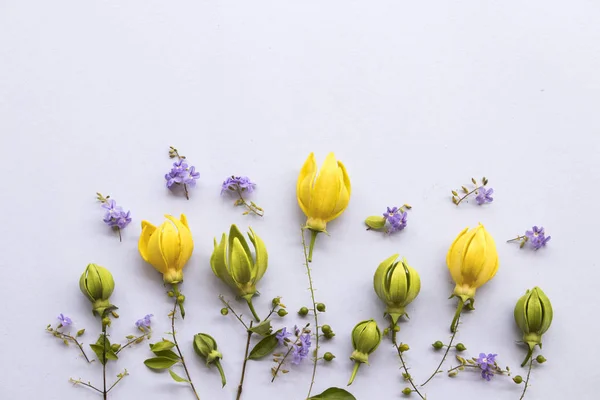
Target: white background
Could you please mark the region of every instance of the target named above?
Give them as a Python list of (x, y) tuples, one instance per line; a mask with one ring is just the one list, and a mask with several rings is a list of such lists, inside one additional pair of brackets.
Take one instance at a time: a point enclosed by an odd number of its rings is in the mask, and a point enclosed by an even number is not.
[[(477, 293), (476, 311), (465, 315), (458, 337), (472, 355), (490, 351), (516, 371), (525, 353), (512, 317), (515, 302), (529, 287), (540, 285), (553, 302), (555, 319), (543, 342), (547, 363), (533, 371), (530, 399), (591, 399), (598, 380), (597, 255), (600, 72), (600, 4), (596, 1), (207, 1), (52, 1), (0, 0), (0, 166), (3, 172), (1, 252), (2, 300), (0, 397), (4, 399), (98, 399), (97, 393), (68, 384), (68, 377), (80, 377), (100, 385), (100, 365), (86, 365), (74, 347), (67, 348), (43, 330), (61, 311), (75, 319), (75, 329), (86, 328), (85, 343), (95, 340), (100, 325), (78, 287), (78, 279), (89, 261), (109, 267), (117, 283), (113, 298), (121, 316), (110, 330), (114, 341), (134, 331), (133, 322), (147, 313), (154, 313), (155, 340), (168, 330), (168, 301), (159, 274), (141, 260), (137, 248), (141, 219), (161, 223), (163, 213), (187, 213), (196, 249), (184, 273), (188, 318), (178, 322), (179, 334), (202, 399), (234, 399), (246, 336), (234, 318), (220, 316), (218, 294), (232, 295), (213, 275), (208, 264), (213, 239), (235, 223), (244, 228), (251, 224), (267, 244), (271, 261), (256, 303), (262, 315), (275, 295), (282, 295), (291, 312), (280, 324), (304, 323), (293, 311), (310, 302), (298, 228), (305, 220), (294, 197), (297, 175), (308, 153), (314, 150), (320, 164), (330, 150), (346, 164), (354, 188), (348, 210), (327, 228), (332, 235), (318, 237), (313, 266), (318, 299), (328, 305), (323, 318), (338, 334), (321, 348), (337, 355), (335, 362), (318, 368), (315, 395), (331, 385), (344, 387), (351, 372), (349, 333), (356, 322), (373, 317), (383, 324), (383, 308), (372, 290), (372, 275), (379, 262), (398, 251), (421, 273), (422, 292), (409, 308), (411, 320), (403, 323), (400, 339), (412, 346), (407, 358), (419, 383), (432, 372), (440, 357), (429, 345), (436, 340), (446, 340), (456, 301), (446, 300), (453, 288), (445, 263), (446, 251), (459, 230), (482, 222), (496, 239), (500, 256), (499, 274)], [(193, 398), (188, 387), (147, 369), (141, 362), (151, 355), (145, 343), (126, 352), (110, 369), (111, 377), (126, 367), (131, 374), (110, 395), (115, 399)], [(441, 374), (424, 389), (430, 399), (519, 399), (521, 388), (504, 376), (487, 382), (467, 371), (453, 380)], [(311, 368), (307, 361), (270, 385), (271, 360), (249, 363), (243, 399), (306, 398)], [(357, 398), (396, 399), (403, 387), (397, 358), (386, 340), (350, 388)], [(202, 173), (189, 201), (165, 189), (163, 176), (169, 170), (168, 145), (177, 146)], [(248, 175), (259, 184), (252, 198), (267, 211), (263, 219), (243, 215), (219, 194), (221, 181), (230, 174)], [(199, 331), (212, 333), (222, 349), (229, 384), (222, 391), (216, 370), (207, 368), (193, 354), (190, 338)], [(391, 237), (364, 230), (363, 219), (405, 202), (413, 204), (407, 230)], [(121, 243), (103, 223), (95, 191), (112, 195), (134, 218)], [(480, 207), (472, 201), (457, 208), (450, 201), (450, 190), (485, 174), (495, 190), (495, 203)], [(543, 225), (553, 238), (548, 247), (535, 253), (503, 242), (536, 224)]]

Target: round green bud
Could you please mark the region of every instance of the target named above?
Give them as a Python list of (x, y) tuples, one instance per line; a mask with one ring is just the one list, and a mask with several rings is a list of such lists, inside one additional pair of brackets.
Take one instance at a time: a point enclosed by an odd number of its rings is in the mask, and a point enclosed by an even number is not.
[(279, 305), (280, 303), (280, 297), (277, 297), (272, 299), (272, 306), (275, 307)]
[(103, 317), (105, 312), (111, 305), (109, 299), (114, 290), (115, 284), (111, 273), (105, 268), (95, 264), (89, 264), (82, 275), (81, 275), (79, 283), (81, 292), (91, 301), (94, 314), (96, 314)]
[(335, 335), (336, 334), (332, 331), (329, 331), (324, 333), (324, 337), (327, 339), (332, 339)]
[(352, 343), (354, 350), (350, 358), (354, 361), (361, 363), (367, 363), (369, 354), (373, 353), (376, 350), (380, 343), (382, 338), (382, 333), (374, 320), (367, 320), (361, 322), (355, 326), (352, 332)]
[(432, 346), (437, 350), (442, 349), (444, 345), (441, 341), (437, 341), (432, 344)]
[(402, 393), (407, 396), (411, 394), (412, 392), (412, 390), (408, 387), (407, 387), (402, 390)]
[(102, 324), (104, 327), (108, 327), (111, 326), (111, 319), (108, 317), (104, 317), (102, 320)]
[(317, 311), (321, 312), (325, 312), (326, 311), (326, 307), (325, 304), (321, 303), (317, 303), (316, 307)]
[(536, 358), (536, 362), (540, 363), (541, 364), (547, 361), (544, 356), (540, 355), (539, 354)]
[(328, 361), (332, 361), (335, 357), (331, 352), (326, 352), (323, 357), (324, 360), (330, 362)]
[(171, 290), (167, 292), (169, 298), (170, 297), (174, 297), (174, 292)]
[(385, 328), (383, 331), (383, 335), (386, 336), (389, 334), (389, 328)]
[(179, 295), (177, 298), (177, 303), (179, 304), (183, 304), (185, 300), (185, 296), (183, 295)]
[(513, 376), (513, 381), (517, 384), (521, 384), (523, 382), (523, 378), (519, 375), (518, 375), (514, 377)]
[(462, 343), (458, 343), (456, 346), (456, 350), (460, 352), (464, 351), (466, 350), (466, 346)]
[(289, 313), (284, 309), (279, 309), (277, 312), (277, 313), (279, 317), (283, 317)]
[(215, 340), (209, 335), (203, 333), (199, 333), (194, 336), (194, 340), (193, 344), (195, 352), (200, 356), (206, 360), (207, 364), (217, 361), (222, 358), (222, 354), (217, 351), (217, 344)]
[(113, 352), (117, 352), (120, 349), (121, 345), (117, 343), (111, 345), (111, 349)]
[(229, 309), (225, 307), (226, 308), (222, 308), (220, 311), (223, 316), (224, 316), (228, 315), (229, 311)]
[(401, 352), (405, 352), (409, 350), (410, 348), (408, 344), (404, 344), (404, 343), (399, 346), (399, 351)]
[(331, 325), (325, 325), (321, 326), (321, 331), (325, 334), (332, 331), (331, 327), (329, 326)]
[(309, 311), (307, 307), (301, 307), (298, 312), (298, 314), (302, 316), (306, 316), (307, 315)]
[(400, 327), (397, 325), (396, 324), (393, 328), (393, 332), (397, 332), (396, 333), (400, 331)]

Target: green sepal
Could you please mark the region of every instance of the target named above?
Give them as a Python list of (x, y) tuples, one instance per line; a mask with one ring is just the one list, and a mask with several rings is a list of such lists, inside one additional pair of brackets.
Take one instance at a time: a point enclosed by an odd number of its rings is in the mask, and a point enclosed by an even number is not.
[(269, 335), (272, 331), (271, 322), (270, 320), (266, 320), (251, 328), (248, 330), (259, 335), (264, 336)]
[(171, 369), (169, 369), (169, 373), (172, 378), (177, 382), (184, 383), (189, 383), (189, 381), (188, 380), (183, 378), (177, 374)]

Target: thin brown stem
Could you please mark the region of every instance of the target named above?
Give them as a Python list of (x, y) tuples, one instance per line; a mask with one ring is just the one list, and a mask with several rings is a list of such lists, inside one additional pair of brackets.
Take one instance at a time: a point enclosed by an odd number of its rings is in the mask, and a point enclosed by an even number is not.
[[(315, 380), (317, 365), (319, 359), (318, 355), (319, 347), (319, 335), (318, 312), (315, 299), (313, 283), (311, 273), (311, 269), (309, 266), (310, 259), (308, 254), (305, 240), (304, 235), (304, 228), (302, 228), (301, 231), (303, 250), (309, 283), (309, 287), (311, 294), (311, 298), (313, 309), (315, 332), (315, 347), (313, 361), (313, 367), (311, 381), (306, 399), (310, 398), (310, 397)], [(311, 231), (312, 237), (311, 244), (314, 244), (314, 238), (316, 238), (316, 233), (313, 231)]]
[(231, 311), (239, 322), (243, 325), (246, 330), (250, 330), (249, 329), (248, 325), (242, 320), (240, 315), (238, 315), (234, 309), (230, 306), (229, 302), (225, 300), (224, 296), (220, 295), (219, 294), (219, 298), (226, 307), (227, 309)]
[(183, 184), (185, 195), (187, 200), (189, 200), (189, 194), (187, 184)]
[(463, 196), (464, 197), (459, 198), (459, 200), (455, 203), (457, 207), (464, 199), (465, 199), (472, 194), (478, 190), (479, 190), (484, 186), (481, 186), (477, 187)]
[(409, 382), (412, 387), (414, 392), (418, 394), (421, 398), (421, 399), (425, 400), (425, 397), (420, 393), (411, 376), (408, 371), (408, 369), (404, 360), (398, 344), (394, 341), (394, 345), (396, 349), (404, 370), (405, 372), (405, 379)]
[(525, 382), (524, 388), (521, 396), (519, 400), (521, 400), (524, 398), (526, 391), (528, 387), (528, 383), (529, 381), (533, 363), (534, 359), (532, 357), (529, 363), (529, 364), (529, 366), (527, 376)]
[(253, 332), (249, 329), (251, 329), (254, 321), (251, 321), (250, 324), (247, 334), (247, 339), (244, 358), (241, 375), (240, 382), (238, 386), (237, 397), (236, 395), (236, 400), (239, 400), (241, 397), (243, 389), (243, 385), (245, 376), (246, 367), (248, 359), (249, 350), (251, 337)]
[(443, 357), (441, 361), (434, 372), (433, 373), (424, 383), (420, 385), (422, 387), (426, 385), (434, 376), (440, 372), (440, 369), (445, 361), (449, 351), (452, 347), (452, 344), (458, 331), (458, 325), (460, 318), (460, 313), (459, 313), (457, 318), (456, 319), (456, 323), (455, 328), (452, 335), (449, 343), (446, 348), (446, 350)]
[(137, 342), (141, 339), (146, 337), (150, 337), (152, 331), (149, 331), (145, 333), (144, 334), (134, 338), (129, 341), (124, 345), (118, 349), (115, 353), (117, 355), (123, 350), (133, 344)]
[[(173, 309), (171, 313), (171, 324), (173, 341), (174, 343), (184, 369), (187, 379), (194, 394), (197, 400), (200, 400), (200, 398), (193, 383), (186, 364), (182, 353), (176, 338), (175, 323), (175, 317), (177, 310), (178, 302), (176, 294), (175, 298), (174, 305)], [(175, 287), (176, 293), (179, 292)]]
[(90, 384), (82, 381), (80, 380), (75, 380), (71, 378), (70, 381), (75, 385), (82, 385), (89, 388), (94, 390), (100, 393), (103, 393), (102, 390), (101, 390)]
[(106, 335), (107, 335), (106, 330), (107, 324), (105, 324), (103, 320), (102, 322), (102, 326), (103, 344), (103, 355), (102, 359), (103, 371), (103, 399), (106, 400), (107, 398), (107, 393), (108, 395), (106, 384), (106, 365), (107, 361), (106, 354), (107, 353), (106, 349), (107, 345), (106, 340), (107, 340)]
[(126, 369), (123, 373), (119, 375), (117, 380), (113, 383), (107, 391), (108, 394), (124, 377), (128, 375), (128, 373)]
[(68, 334), (55, 330), (50, 332), (56, 333), (57, 337), (58, 337), (64, 340), (69, 340), (73, 342), (77, 345), (85, 359), (88, 363), (92, 362), (88, 357), (83, 348), (82, 344), (74, 337)]
[(265, 216), (264, 215), (264, 210), (263, 210), (255, 204), (251, 202), (250, 204), (246, 202), (247, 201), (243, 198), (242, 193), (240, 189), (237, 189), (236, 191), (239, 197), (238, 204), (241, 204), (248, 208), (249, 212), (251, 212), (261, 217)]

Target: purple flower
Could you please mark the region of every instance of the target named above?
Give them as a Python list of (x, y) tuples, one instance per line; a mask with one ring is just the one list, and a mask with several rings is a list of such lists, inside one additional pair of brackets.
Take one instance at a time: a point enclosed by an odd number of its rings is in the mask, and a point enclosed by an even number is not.
[(130, 211), (125, 212), (122, 207), (119, 206), (118, 207), (114, 199), (110, 199), (101, 205), (106, 211), (103, 220), (108, 226), (113, 227), (118, 227), (119, 229), (123, 229), (131, 222)]
[(200, 176), (199, 172), (196, 172), (194, 166), (189, 166), (183, 158), (174, 163), (171, 169), (165, 176), (166, 184), (167, 188), (172, 188), (173, 185), (178, 184), (183, 184), (192, 187), (196, 186), (196, 181)]
[(305, 333), (300, 336), (300, 343), (293, 345), (292, 355), (293, 359), (292, 358), (292, 363), (296, 365), (300, 363), (304, 359), (308, 357), (311, 344), (310, 335), (309, 333)]
[(65, 326), (70, 326), (72, 323), (72, 319), (65, 315), (64, 316), (61, 312), (57, 318), (59, 321), (60, 325)]
[(545, 232), (543, 227), (538, 228), (537, 226), (533, 226), (531, 231), (526, 231), (525, 236), (527, 237), (528, 241), (532, 246), (536, 250), (537, 250), (545, 246), (547, 242), (551, 239), (551, 236), (545, 236)]
[(480, 353), (479, 357), (476, 361), (477, 365), (483, 370), (489, 370), (490, 368), (495, 366), (495, 359), (497, 355), (498, 354), (491, 354)]
[(480, 187), (478, 193), (476, 197), (476, 202), (480, 205), (493, 202), (493, 197), (491, 197), (494, 191), (492, 188), (488, 189), (487, 190), (484, 186)]
[(228, 191), (236, 192), (237, 191), (246, 191), (251, 194), (255, 188), (256, 184), (251, 181), (247, 176), (231, 176), (226, 179), (222, 184), (221, 194)]
[(150, 328), (151, 324), (151, 317), (153, 317), (153, 314), (147, 314), (149, 315), (145, 315), (142, 319), (140, 319), (135, 323), (136, 327), (141, 328)]
[(482, 379), (483, 377), (486, 381), (490, 381), (491, 379), (494, 375), (493, 371), (488, 369), (482, 369), (481, 373)]
[(406, 227), (407, 223), (407, 212), (402, 210), (397, 207), (387, 207), (387, 211), (383, 215), (386, 220), (387, 228), (387, 233), (391, 234), (392, 233), (402, 230)]
[(276, 337), (279, 343), (279, 345), (283, 345), (288, 337), (292, 336), (292, 333), (287, 331), (287, 329), (285, 326), (281, 331), (281, 332), (276, 333)]

